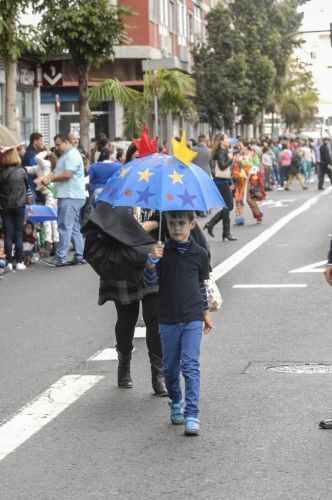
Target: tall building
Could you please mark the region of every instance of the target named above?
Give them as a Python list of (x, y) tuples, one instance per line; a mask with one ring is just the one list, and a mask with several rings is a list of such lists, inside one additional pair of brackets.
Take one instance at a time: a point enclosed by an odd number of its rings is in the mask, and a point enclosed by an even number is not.
[[(136, 85), (140, 80), (142, 85), (144, 72), (162, 67), (168, 69), (176, 69), (188, 74), (192, 72), (193, 61), (191, 51), (194, 43), (204, 41), (206, 34), (206, 22), (205, 18), (210, 9), (217, 4), (217, 0), (142, 0), (138, 2), (134, 0), (118, 0), (118, 5), (130, 7), (135, 14), (128, 19), (128, 35), (131, 43), (116, 48), (116, 59), (126, 65), (126, 70), (134, 75), (131, 85)], [(180, 127), (186, 127), (188, 135), (195, 135), (205, 127), (201, 124), (195, 123), (178, 118), (170, 116), (160, 118), (159, 132), (163, 139), (173, 134), (178, 134)]]
[[(144, 72), (150, 68), (163, 67), (170, 69), (177, 69), (189, 74), (192, 70), (192, 57), (190, 51), (193, 43), (204, 40), (206, 28), (205, 16), (219, 0), (117, 0), (111, 4), (130, 7), (134, 14), (127, 19), (129, 43), (115, 48), (115, 62), (106, 63), (99, 68), (91, 68), (89, 85), (94, 86), (97, 78), (115, 77), (129, 86), (142, 91)], [(65, 58), (58, 58), (42, 65), (41, 90), (41, 131), (49, 143), (56, 131), (65, 132), (79, 128), (78, 84), (70, 61)], [(123, 110), (119, 103), (105, 102), (93, 111), (93, 120), (91, 126), (91, 138), (94, 139), (100, 132), (104, 132), (111, 138), (123, 135)], [(165, 136), (165, 130), (169, 134), (178, 133), (180, 125), (186, 127), (189, 134), (197, 134), (204, 124), (185, 123), (181, 120), (169, 116), (162, 119), (160, 125), (161, 134)], [(56, 100), (58, 104), (59, 113), (56, 113)]]

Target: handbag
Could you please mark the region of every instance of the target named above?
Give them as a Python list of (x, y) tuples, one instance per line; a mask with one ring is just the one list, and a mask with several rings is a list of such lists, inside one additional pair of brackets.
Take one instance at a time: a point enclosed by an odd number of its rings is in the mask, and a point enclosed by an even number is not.
[(262, 200), (263, 196), (263, 194), (259, 187), (255, 185), (251, 185), (249, 189), (250, 193), (250, 196), (258, 200)]
[(219, 310), (223, 302), (219, 289), (212, 274), (209, 274), (209, 279), (205, 280), (205, 284), (207, 293), (208, 304), (210, 312), (214, 312)]
[(216, 159), (215, 164), (214, 174), (216, 178), (229, 179), (231, 178), (231, 170), (229, 166), (227, 167), (223, 170), (220, 169), (218, 163)]

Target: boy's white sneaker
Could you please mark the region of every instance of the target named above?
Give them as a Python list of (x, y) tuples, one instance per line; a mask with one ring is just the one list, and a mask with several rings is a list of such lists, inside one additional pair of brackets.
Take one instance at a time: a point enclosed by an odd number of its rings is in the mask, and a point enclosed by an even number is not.
[(13, 271), (13, 267), (12, 263), (9, 263), (5, 266), (4, 271), (7, 272), (11, 272)]
[(17, 263), (16, 266), (16, 270), (26, 270), (26, 267), (24, 263)]

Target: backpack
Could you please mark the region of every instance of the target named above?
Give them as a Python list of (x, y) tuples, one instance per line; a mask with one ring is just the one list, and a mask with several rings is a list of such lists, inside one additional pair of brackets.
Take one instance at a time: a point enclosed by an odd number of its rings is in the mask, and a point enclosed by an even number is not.
[(295, 174), (299, 173), (301, 167), (302, 161), (301, 163), (301, 158), (297, 151), (293, 151), (293, 153), (291, 161), (290, 172), (291, 174)]

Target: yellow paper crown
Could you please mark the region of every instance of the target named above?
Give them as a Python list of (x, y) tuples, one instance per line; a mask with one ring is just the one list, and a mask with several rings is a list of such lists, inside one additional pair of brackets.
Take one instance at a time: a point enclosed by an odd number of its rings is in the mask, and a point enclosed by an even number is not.
[(197, 152), (192, 151), (187, 145), (186, 140), (186, 133), (183, 129), (181, 135), (181, 139), (182, 140), (178, 141), (174, 138), (172, 139), (173, 155), (176, 158), (186, 165), (188, 166), (193, 159), (197, 156)]

